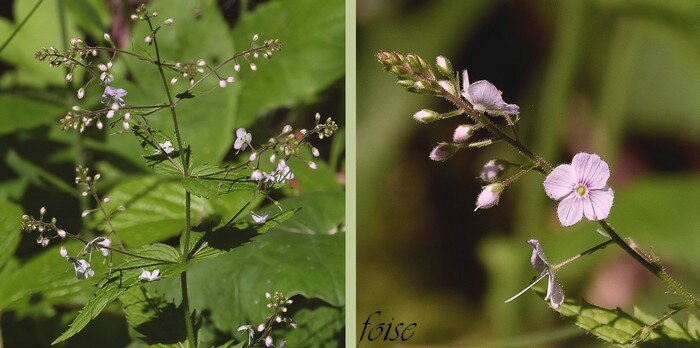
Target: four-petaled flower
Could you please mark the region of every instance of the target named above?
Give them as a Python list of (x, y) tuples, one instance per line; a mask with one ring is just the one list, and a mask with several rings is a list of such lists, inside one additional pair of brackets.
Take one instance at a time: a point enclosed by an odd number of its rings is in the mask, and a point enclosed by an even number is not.
[(563, 164), (556, 167), (546, 178), (544, 182), (545, 191), (550, 198), (559, 201), (557, 212), (560, 221), (563, 226), (571, 226), (581, 220), (583, 215), (590, 220), (599, 220), (607, 218), (613, 203), (614, 191), (606, 184), (610, 174), (609, 165), (596, 154), (579, 153), (574, 156), (571, 164)]
[(172, 141), (167, 141), (163, 143), (159, 143), (159, 148), (155, 150), (155, 154), (160, 154), (161, 152), (160, 148), (167, 154), (172, 154), (170, 153), (174, 152), (174, 147), (171, 142)]
[(97, 249), (99, 251), (106, 257), (109, 256), (111, 249), (111, 240), (107, 238), (103, 237), (97, 237), (91, 241), (86, 244), (85, 249), (85, 253), (91, 254), (93, 250)]
[(462, 94), (472, 105), (475, 111), (484, 112), (493, 115), (517, 115), (519, 112), (519, 107), (514, 104), (505, 103), (502, 97), (502, 92), (496, 88), (493, 84), (485, 80), (481, 80), (470, 84), (468, 74), (465, 69), (463, 72), (463, 87)]
[(255, 331), (252, 326), (253, 325), (242, 325), (236, 330), (239, 331), (248, 331), (248, 335), (249, 339), (252, 339), (255, 333)]
[(242, 151), (246, 149), (247, 146), (251, 144), (252, 139), (252, 135), (249, 133), (243, 128), (239, 128), (236, 132), (236, 139), (234, 143), (234, 149)]
[(77, 279), (82, 280), (86, 280), (90, 277), (93, 277), (95, 273), (90, 264), (86, 260), (69, 257), (66, 259), (73, 264), (75, 271)]
[(264, 224), (269, 216), (269, 214), (256, 214), (256, 213), (252, 211), (250, 212), (251, 216), (251, 217), (255, 223), (260, 224)]
[(143, 272), (139, 275), (138, 279), (144, 281), (154, 281), (160, 278), (160, 270), (156, 269), (152, 271), (144, 270), (141, 271)]
[(102, 103), (108, 104), (111, 103), (115, 104), (120, 107), (125, 105), (123, 97), (127, 94), (127, 90), (120, 88), (116, 88), (109, 86), (107, 86), (101, 98)]

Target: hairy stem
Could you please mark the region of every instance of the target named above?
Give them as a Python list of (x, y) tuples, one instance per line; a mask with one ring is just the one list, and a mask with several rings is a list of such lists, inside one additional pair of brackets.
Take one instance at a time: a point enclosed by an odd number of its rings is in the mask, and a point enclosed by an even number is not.
[[(493, 136), (506, 142), (524, 156), (532, 161), (541, 171), (545, 176), (553, 170), (552, 166), (548, 163), (539, 155), (535, 153), (518, 140), (511, 137), (497, 126), (484, 114), (477, 112), (468, 104), (457, 95), (451, 94), (448, 90), (442, 89), (442, 96), (462, 110), (471, 118), (490, 132)], [(666, 271), (663, 267), (650, 261), (639, 252), (634, 249), (621, 237), (616, 232), (605, 220), (598, 220), (597, 222), (605, 231), (610, 236), (611, 240), (632, 257), (645, 268), (666, 284), (667, 287), (685, 300), (688, 304), (700, 309), (700, 300), (674, 279)]]
[[(168, 100), (169, 108), (171, 112), (175, 135), (178, 146), (178, 150), (183, 168), (183, 178), (189, 177), (189, 168), (184, 151), (175, 106), (163, 68), (157, 41), (157, 35), (153, 35), (153, 42), (156, 55), (156, 62)], [(191, 315), (190, 316), (187, 280), (187, 272), (183, 271), (180, 275), (182, 295), (182, 308), (186, 326), (188, 343), (190, 348), (196, 348), (197, 344), (194, 333)], [(189, 255), (189, 244), (191, 228), (191, 194), (187, 189), (185, 192), (185, 225), (184, 238), (181, 263), (187, 263)], [(149, 18), (148, 23), (151, 30), (153, 33), (153, 26)]]

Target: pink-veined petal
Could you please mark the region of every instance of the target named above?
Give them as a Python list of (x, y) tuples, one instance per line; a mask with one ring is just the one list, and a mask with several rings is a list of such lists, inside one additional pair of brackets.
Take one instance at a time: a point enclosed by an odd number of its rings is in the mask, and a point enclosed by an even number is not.
[(574, 169), (578, 183), (583, 183), (588, 189), (599, 189), (605, 187), (605, 186), (610, 175), (609, 165), (596, 154), (582, 153), (575, 154), (571, 164)]
[(576, 184), (576, 178), (573, 167), (568, 164), (563, 164), (556, 167), (546, 178), (543, 183), (545, 191), (549, 197), (556, 200), (560, 200), (570, 193), (572, 193)]
[(560, 222), (563, 226), (571, 226), (580, 221), (583, 216), (583, 199), (575, 194), (571, 194), (566, 197), (560, 201), (557, 210), (558, 215)]
[(463, 74), (462, 75), (463, 79), (462, 86), (463, 87), (462, 94), (466, 97), (468, 93), (468, 89), (470, 84), (468, 75), (467, 70), (463, 70)]
[(590, 190), (584, 200), (584, 215), (590, 220), (600, 220), (605, 219), (608, 215), (612, 206), (614, 197), (614, 193), (612, 189), (608, 187), (604, 187), (603, 189)]

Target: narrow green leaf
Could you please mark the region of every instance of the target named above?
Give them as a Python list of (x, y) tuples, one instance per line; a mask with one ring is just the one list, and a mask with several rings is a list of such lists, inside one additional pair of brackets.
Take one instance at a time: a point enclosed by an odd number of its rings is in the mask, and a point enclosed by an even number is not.
[(7, 261), (11, 259), (20, 241), (20, 224), (22, 212), (21, 207), (6, 201), (0, 201), (0, 269), (2, 269)]

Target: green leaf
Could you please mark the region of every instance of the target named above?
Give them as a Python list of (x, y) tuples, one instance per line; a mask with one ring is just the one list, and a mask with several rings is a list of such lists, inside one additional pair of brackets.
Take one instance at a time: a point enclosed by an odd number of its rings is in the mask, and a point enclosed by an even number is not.
[[(576, 301), (572, 299), (567, 299), (556, 311), (589, 333), (606, 342), (621, 346), (660, 347), (696, 347), (700, 342), (687, 333), (688, 328), (683, 328), (671, 319), (666, 319), (661, 326), (656, 328), (649, 326), (660, 319), (647, 314), (636, 308), (633, 316), (619, 309), (611, 310), (598, 307), (585, 301)], [(539, 296), (544, 297), (544, 292), (540, 289), (534, 289)], [(690, 329), (697, 332), (697, 326)], [(693, 326), (698, 325), (692, 321)]]
[[(136, 246), (168, 239), (181, 233), (185, 224), (185, 191), (176, 181), (159, 179), (155, 177), (136, 177), (125, 180), (113, 188), (107, 195), (111, 200), (108, 208), (115, 209), (120, 205), (126, 207), (125, 211), (116, 213), (112, 219), (112, 224), (117, 231), (120, 238), (129, 245)], [(198, 197), (192, 197), (191, 208), (193, 224), (198, 224), (214, 212), (210, 203)], [(107, 226), (103, 224), (103, 228), (107, 230)]]
[[(260, 322), (268, 312), (264, 302), (265, 291), (279, 291), (288, 296), (299, 294), (309, 298), (318, 298), (335, 306), (341, 306), (345, 303), (344, 290), (344, 233), (327, 235), (332, 226), (343, 224), (342, 208), (344, 199), (342, 194), (335, 192), (318, 192), (314, 194), (280, 201), (282, 207), (304, 207), (286, 221), (262, 235), (252, 237), (243, 235), (242, 231), (231, 230), (227, 233), (239, 233), (239, 245), (223, 255), (194, 263), (188, 270), (191, 306), (199, 312), (209, 311), (213, 322), (220, 330), (233, 331), (242, 324)], [(159, 288), (174, 298), (179, 298), (180, 294), (176, 283), (158, 284)], [(312, 204), (319, 204), (312, 214), (304, 213)]]
[(156, 345), (159, 347), (180, 347), (187, 344), (186, 328), (181, 308), (177, 307), (174, 303), (166, 301), (161, 297), (150, 292), (144, 287), (133, 287), (121, 295), (119, 299), (122, 303), (129, 325), (138, 333), (136, 338), (152, 346)]
[[(175, 20), (174, 25), (161, 27), (157, 37), (162, 59), (169, 62), (186, 62), (195, 61), (201, 58), (214, 65), (233, 55), (228, 28), (214, 0), (203, 1), (187, 1), (174, 7), (169, 1), (155, 1), (149, 5), (149, 9), (158, 12), (159, 16), (154, 19), (157, 23), (169, 17)], [(229, 148), (233, 140), (234, 120), (231, 116), (237, 103), (239, 90), (236, 85), (225, 89), (218, 88), (218, 79), (212, 77), (197, 86), (193, 92), (196, 98), (181, 100), (177, 106), (178, 121), (183, 140), (192, 147), (191, 164), (218, 163)], [(158, 69), (153, 64), (129, 58), (125, 58), (115, 63), (115, 69), (126, 64), (136, 83), (118, 79), (112, 84), (126, 89), (129, 93), (125, 99), (129, 104), (152, 104), (167, 101), (166, 94)], [(147, 53), (155, 58), (154, 45), (146, 46), (142, 39), (151, 32), (146, 24), (138, 21), (133, 28), (133, 43), (135, 51)], [(147, 117), (151, 126), (162, 131), (169, 136), (174, 136), (172, 117), (168, 108)], [(141, 160), (136, 155), (131, 137), (109, 137), (108, 140), (126, 156), (137, 162)], [(173, 96), (185, 90), (189, 85), (186, 80), (181, 78), (179, 83), (173, 86), (168, 81), (177, 74), (166, 69), (166, 77)], [(220, 71), (226, 76), (233, 71), (232, 66)]]
[(286, 341), (288, 347), (321, 347), (328, 348), (345, 346), (340, 343), (345, 339), (341, 334), (344, 327), (345, 317), (343, 309), (328, 306), (319, 306), (315, 308), (303, 308), (292, 315), (293, 319), (300, 329), (293, 329), (279, 330), (279, 334), (273, 336), (280, 337)]
[(44, 124), (57, 122), (57, 117), (67, 109), (62, 103), (47, 95), (39, 95), (35, 96), (17, 93), (2, 93), (0, 96), (0, 110), (4, 110), (0, 115), (0, 135), (9, 134), (19, 130), (28, 129)]
[(22, 212), (21, 207), (5, 201), (0, 201), (0, 269), (2, 269), (7, 261), (11, 259), (20, 241), (20, 224)]
[[(54, 46), (60, 48), (63, 40), (61, 35), (57, 0), (45, 0), (0, 55), (0, 59), (15, 66), (14, 70), (6, 73), (4, 79), (20, 85), (39, 87), (49, 85), (65, 85), (64, 68), (51, 68), (46, 63), (34, 59), (35, 53), (43, 47)], [(37, 2), (37, 0), (16, 0), (14, 4), (14, 18), (18, 21), (24, 19)], [(16, 23), (12, 23), (4, 18), (0, 18), (0, 40), (5, 40), (16, 27)], [(75, 21), (71, 13), (67, 12), (66, 25), (68, 37), (77, 37), (77, 31), (74, 26)]]
[(247, 45), (253, 35), (258, 33), (262, 39), (275, 38), (279, 39), (283, 45), (282, 51), (273, 55), (272, 59), (259, 64), (259, 71), (253, 72), (242, 69), (240, 80), (244, 86), (238, 110), (238, 125), (243, 126), (251, 123), (263, 112), (282, 107), (288, 107), (312, 101), (316, 94), (344, 75), (345, 65), (345, 16), (345, 3), (341, 0), (316, 1), (312, 0), (299, 0), (295, 1), (273, 1), (257, 6), (253, 12), (243, 18), (233, 31), (235, 46), (240, 49)]
[[(174, 263), (161, 263), (154, 261), (129, 257), (125, 262), (115, 268), (114, 273), (102, 281), (98, 289), (93, 296), (80, 311), (78, 315), (65, 332), (51, 344), (56, 344), (73, 336), (79, 332), (109, 304), (129, 289), (139, 284), (138, 276), (142, 268), (151, 270), (157, 267), (161, 272), (161, 280), (178, 275), (186, 269), (186, 265)], [(173, 247), (162, 244), (153, 244), (131, 251), (136, 255), (173, 262), (179, 262), (179, 252)]]
[(67, 183), (50, 172), (39, 166), (20, 157), (14, 150), (10, 150), (6, 157), (6, 163), (11, 168), (20, 176), (35, 185), (41, 187), (45, 186), (45, 184), (49, 184), (53, 187), (69, 195), (77, 196), (77, 190), (72, 186)]

